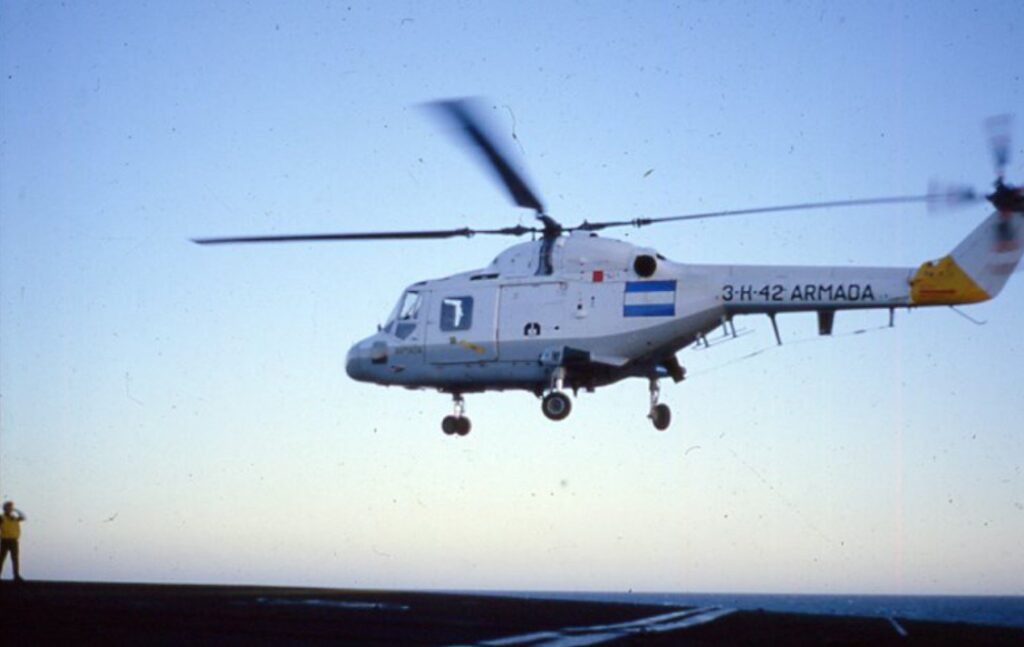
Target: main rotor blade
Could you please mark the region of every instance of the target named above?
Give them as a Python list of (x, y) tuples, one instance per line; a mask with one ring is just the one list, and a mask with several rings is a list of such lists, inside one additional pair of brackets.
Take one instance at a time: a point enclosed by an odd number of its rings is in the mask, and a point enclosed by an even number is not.
[(291, 242), (351, 241), (366, 240), (436, 239), (463, 237), (469, 238), (475, 235), (500, 235), (519, 236), (529, 233), (542, 233), (542, 229), (518, 226), (489, 230), (477, 230), (466, 228), (443, 230), (337, 233), (222, 237), (191, 239), (194, 243), (202, 245)]
[(971, 204), (975, 203), (983, 199), (982, 195), (977, 192), (970, 186), (965, 184), (945, 182), (932, 179), (928, 185), (928, 195), (932, 196), (927, 202), (927, 209), (929, 213), (934, 214), (945, 212)]
[[(926, 194), (915, 196), (901, 196), (802, 203), (765, 207), (696, 213), (657, 218), (640, 218), (629, 220), (597, 222), (593, 223), (585, 222), (571, 229), (575, 230), (596, 231), (613, 227), (631, 226), (638, 227), (667, 222), (703, 219), (734, 216), (767, 213), (846, 207), (923, 202), (949, 198), (948, 194)], [(967, 194), (959, 194), (959, 199), (965, 199)]]
[(497, 140), (489, 130), (479, 110), (479, 101), (468, 99), (457, 99), (441, 101), (425, 104), (445, 115), (461, 128), (469, 142), (480, 152), (509, 192), (514, 202), (519, 206), (532, 209), (541, 214), (545, 212), (543, 205), (522, 176), (510, 163), (508, 155), (503, 152), (497, 144)]

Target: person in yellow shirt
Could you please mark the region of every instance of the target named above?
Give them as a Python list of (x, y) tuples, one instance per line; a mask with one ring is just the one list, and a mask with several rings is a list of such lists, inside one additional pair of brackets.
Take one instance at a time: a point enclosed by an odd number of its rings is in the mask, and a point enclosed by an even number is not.
[(3, 512), (0, 518), (0, 575), (2, 575), (2, 569), (8, 553), (11, 553), (13, 568), (14, 580), (18, 582), (24, 581), (20, 575), (19, 552), (20, 524), (27, 519), (20, 510), (15, 510), (13, 501), (8, 501), (3, 504)]

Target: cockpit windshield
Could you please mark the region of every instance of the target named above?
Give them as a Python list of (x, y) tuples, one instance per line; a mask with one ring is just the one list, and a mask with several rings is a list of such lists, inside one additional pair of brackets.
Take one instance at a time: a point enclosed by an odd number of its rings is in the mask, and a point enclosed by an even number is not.
[(397, 311), (397, 318), (400, 320), (409, 320), (416, 319), (419, 311), (422, 299), (419, 293), (411, 290), (406, 292), (403, 296)]
[(418, 291), (408, 290), (402, 295), (383, 331), (393, 334), (403, 339), (407, 338), (416, 328), (416, 322), (422, 302), (422, 297)]

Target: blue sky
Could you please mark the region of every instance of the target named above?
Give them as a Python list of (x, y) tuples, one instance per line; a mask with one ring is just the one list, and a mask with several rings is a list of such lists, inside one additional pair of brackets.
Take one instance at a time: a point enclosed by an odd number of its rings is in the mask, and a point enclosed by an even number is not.
[[(753, 334), (713, 350), (680, 354), (693, 379), (663, 390), (676, 418), (669, 433), (654, 433), (645, 417), (646, 383), (627, 382), (579, 398), (568, 421), (549, 423), (530, 394), (486, 394), (467, 399), (475, 431), (464, 440), (444, 437), (437, 423), (451, 407), (446, 396), (354, 383), (343, 374), (347, 346), (375, 330), (409, 282), (486, 265), (507, 240), (199, 248), (188, 239), (202, 235), (502, 226), (529, 221), (417, 105), (446, 96), (483, 95), (554, 216), (567, 223), (814, 200), (923, 192), (932, 177), (986, 186), (992, 176), (981, 121), (1024, 105), (1017, 3), (520, 3), (512, 8), (496, 3), (98, 3), (0, 3), (0, 492), (27, 513), (23, 562), (29, 578), (276, 583), (334, 586), (792, 592), (1024, 593), (1024, 494), (1021, 375), (1024, 284), (1017, 276), (997, 300), (968, 309), (981, 327), (945, 309), (897, 313), (897, 328), (852, 334), (886, 324), (886, 313), (840, 314), (834, 339), (816, 340), (813, 315), (781, 317), (786, 346), (774, 349), (766, 319), (739, 320)], [(936, 218), (917, 205), (723, 220), (621, 232), (677, 261), (911, 266), (948, 252), (987, 212), (978, 206)], [(1009, 178), (1024, 179), (1019, 135)]]

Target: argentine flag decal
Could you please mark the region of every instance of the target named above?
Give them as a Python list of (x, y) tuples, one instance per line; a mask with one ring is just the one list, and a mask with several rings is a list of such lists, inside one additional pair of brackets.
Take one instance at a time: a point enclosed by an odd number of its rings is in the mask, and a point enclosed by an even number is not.
[(671, 317), (675, 315), (675, 300), (676, 280), (663, 280), (659, 281), (625, 282), (623, 317)]

